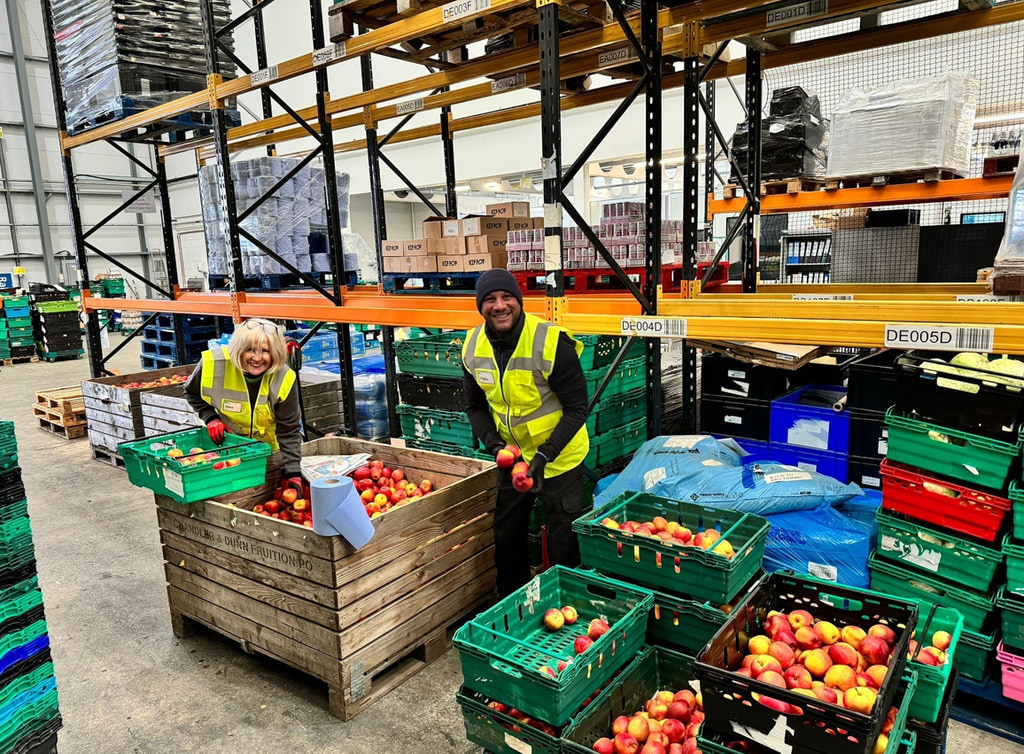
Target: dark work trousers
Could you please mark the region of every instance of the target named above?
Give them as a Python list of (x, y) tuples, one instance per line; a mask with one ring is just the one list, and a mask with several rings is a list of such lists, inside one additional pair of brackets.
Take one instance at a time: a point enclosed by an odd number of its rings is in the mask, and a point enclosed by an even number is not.
[(530, 512), (538, 496), (545, 505), (548, 552), (551, 563), (573, 567), (580, 564), (578, 540), (572, 529), (572, 522), (583, 513), (582, 490), (583, 474), (582, 464), (560, 475), (544, 479), (540, 493), (519, 493), (513, 488), (509, 471), (500, 471), (494, 527), (495, 533), (495, 556), (499, 597), (505, 597), (526, 583), (531, 578), (527, 540)]

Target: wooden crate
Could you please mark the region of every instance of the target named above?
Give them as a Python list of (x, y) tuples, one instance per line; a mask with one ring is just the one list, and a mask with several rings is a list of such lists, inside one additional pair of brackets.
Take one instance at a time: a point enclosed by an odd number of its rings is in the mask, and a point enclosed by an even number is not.
[(316, 677), (328, 684), (330, 712), (347, 721), (445, 652), (455, 629), (491, 601), (494, 589), (493, 520), (497, 483), (495, 466), (486, 462), (346, 438), (326, 438), (303, 445), (304, 455), (367, 452), (393, 466), (405, 469), (411, 479), (430, 477), (440, 486), (433, 493), (375, 519), (376, 534), (367, 546), (355, 552), (342, 537), (321, 537), (308, 528), (250, 513), (251, 506), (268, 499), (279, 477), (279, 469), (268, 467), (267, 485), (215, 501), (183, 505), (156, 495), (173, 631), (183, 637), (200, 624), (240, 642), (244, 649), (259, 652)]
[(308, 381), (304, 380), (301, 385), (302, 395), (302, 403), (305, 420), (308, 425), (322, 432), (336, 431), (341, 424), (340, 389), (340, 380), (320, 381)]
[(189, 404), (181, 384), (147, 391), (142, 394), (140, 401), (144, 437), (148, 437), (165, 434), (205, 425)]

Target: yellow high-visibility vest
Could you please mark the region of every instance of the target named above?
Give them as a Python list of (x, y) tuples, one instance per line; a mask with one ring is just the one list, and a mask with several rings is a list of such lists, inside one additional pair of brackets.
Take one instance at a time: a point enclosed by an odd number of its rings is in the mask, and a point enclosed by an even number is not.
[[(468, 336), (462, 350), (463, 363), (485, 394), (501, 437), (506, 443), (518, 445), (526, 460), (531, 460), (551, 435), (563, 415), (563, 407), (547, 381), (553, 369), (559, 336), (567, 330), (532, 315), (524, 313), (525, 321), (519, 340), (506, 366), (504, 374), (500, 374), (493, 348), (484, 331), (484, 325), (477, 326)], [(559, 475), (574, 468), (584, 460), (589, 450), (589, 437), (585, 423), (557, 457), (549, 460), (545, 469), (545, 478)], [(584, 350), (582, 344), (575, 340), (577, 356)]]
[(287, 366), (272, 375), (265, 373), (260, 384), (255, 407), (250, 404), (249, 394), (244, 374), (230, 360), (227, 347), (222, 346), (204, 352), (202, 356), (201, 395), (204, 401), (214, 408), (230, 432), (268, 443), (274, 452), (279, 449), (276, 433), (276, 421), (273, 407), (288, 396), (293, 388), (296, 380), (295, 372)]

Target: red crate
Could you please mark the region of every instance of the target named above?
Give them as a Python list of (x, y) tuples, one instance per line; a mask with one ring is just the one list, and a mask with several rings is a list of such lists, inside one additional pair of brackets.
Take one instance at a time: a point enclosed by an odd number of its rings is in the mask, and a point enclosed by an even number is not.
[[(895, 511), (927, 523), (931, 523), (959, 534), (963, 534), (993, 543), (997, 538), (1007, 514), (1013, 505), (1010, 500), (985, 492), (970, 489), (949, 481), (928, 476), (911, 467), (884, 459), (879, 470), (883, 478), (882, 493), (882, 509)], [(926, 484), (941, 486), (959, 494), (956, 498), (926, 488)]]

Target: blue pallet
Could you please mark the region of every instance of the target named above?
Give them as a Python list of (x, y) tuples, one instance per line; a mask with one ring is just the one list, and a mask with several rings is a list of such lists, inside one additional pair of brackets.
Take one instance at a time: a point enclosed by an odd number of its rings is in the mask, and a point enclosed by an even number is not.
[[(144, 339), (141, 343), (141, 350), (144, 355), (174, 358), (178, 355), (176, 347), (173, 343), (169, 343)], [(185, 354), (187, 360), (198, 361), (202, 352), (208, 348), (206, 342), (186, 345)]]
[[(165, 356), (141, 354), (140, 357), (140, 362), (143, 369), (149, 371), (183, 365), (177, 358)], [(195, 361), (185, 362), (186, 364), (191, 363), (195, 363)]]
[[(311, 287), (306, 281), (293, 274), (271, 274), (247, 277), (236, 287), (240, 290), (279, 290), (291, 288), (307, 288)], [(209, 275), (209, 285), (211, 290), (224, 290), (230, 288), (230, 277), (226, 275)], [(316, 272), (303, 273), (328, 290), (331, 286), (326, 282), (330, 273)], [(348, 271), (344, 285), (355, 286), (358, 281), (358, 271)]]
[(820, 451), (782, 443), (769, 443), (771, 460), (828, 476), (846, 484), (849, 480), (849, 467), (848, 458), (845, 454)]
[(1002, 696), (1002, 686), (999, 680), (989, 679), (984, 685), (961, 675), (950, 717), (954, 720), (977, 728), (1017, 743), (1024, 745), (1024, 730), (1019, 723), (1024, 715), (1024, 704)]
[[(182, 135), (177, 132), (195, 131), (206, 132), (212, 131), (213, 125), (212, 114), (208, 111), (196, 111), (171, 117), (146, 126), (142, 132), (147, 135), (168, 134), (172, 142), (178, 141)], [(101, 114), (74, 124), (69, 124), (68, 131), (71, 136), (108, 123), (124, 119), (154, 107), (155, 103), (146, 103), (129, 96), (121, 95), (113, 100), (109, 108)], [(224, 110), (224, 115), (230, 126), (238, 126), (241, 122), (240, 113), (236, 110)], [(134, 133), (140, 129), (129, 129)]]
[[(474, 293), (476, 283), (481, 273), (440, 274), (436, 273), (420, 273), (418, 274), (388, 274), (382, 275), (383, 290), (387, 293), (467, 294)], [(405, 287), (413, 280), (422, 281), (422, 287)]]
[(31, 317), (31, 307), (6, 307), (1, 310), (6, 318), (10, 319), (17, 318)]
[(13, 666), (33, 656), (40, 652), (46, 651), (49, 647), (49, 635), (45, 634), (24, 645), (15, 648), (0, 656), (0, 676)]
[[(186, 345), (194, 345), (205, 344), (208, 340), (217, 336), (217, 330), (215, 326), (208, 326), (196, 327), (183, 331), (183, 339)], [(148, 340), (173, 344), (175, 340), (175, 328), (149, 326), (143, 329), (143, 337)]]
[[(846, 394), (845, 387), (819, 385), (815, 384), (805, 386), (771, 402), (769, 440), (773, 444), (801, 445), (819, 451), (848, 455), (850, 440), (850, 414), (847, 410), (836, 412), (831, 406), (821, 407), (802, 405), (798, 402), (806, 392), (817, 389), (826, 389)], [(813, 436), (809, 436), (802, 428), (811, 427)], [(807, 442), (797, 440), (806, 437)]]
[[(211, 328), (216, 329), (217, 324), (215, 316), (206, 315), (182, 314), (178, 316), (185, 331), (192, 329), (203, 328)], [(147, 326), (162, 328), (169, 328), (173, 329), (175, 325), (174, 320), (175, 315), (168, 313), (157, 313), (154, 321)], [(143, 313), (144, 318), (150, 317), (154, 313)]]

